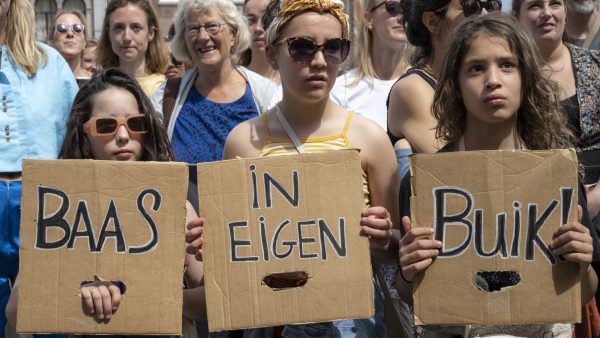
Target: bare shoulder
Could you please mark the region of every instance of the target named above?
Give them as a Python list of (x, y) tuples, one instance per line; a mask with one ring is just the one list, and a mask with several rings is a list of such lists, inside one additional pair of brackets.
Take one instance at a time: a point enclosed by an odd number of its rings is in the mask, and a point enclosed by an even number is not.
[(351, 121), (348, 131), (349, 140), (353, 147), (361, 149), (366, 148), (376, 147), (384, 145), (391, 145), (388, 136), (381, 126), (376, 122), (368, 118), (354, 114)]
[(263, 121), (263, 116), (259, 116), (241, 123), (232, 129), (227, 138), (223, 155), (223, 159), (230, 159), (238, 157), (246, 158), (257, 157), (259, 154), (263, 144), (265, 135)]
[(428, 96), (433, 95), (434, 91), (431, 87), (431, 85), (418, 75), (414, 74), (411, 74), (400, 80), (392, 87), (392, 91), (391, 95), (392, 97), (396, 96), (405, 100), (413, 100)]

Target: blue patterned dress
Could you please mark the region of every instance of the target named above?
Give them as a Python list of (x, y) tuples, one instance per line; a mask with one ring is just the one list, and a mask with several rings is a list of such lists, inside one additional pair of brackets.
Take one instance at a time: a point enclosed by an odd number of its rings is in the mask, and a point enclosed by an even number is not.
[(191, 88), (178, 116), (174, 128), (172, 139), (172, 145), (177, 161), (192, 163), (210, 162), (221, 160), (226, 139), (230, 131), (240, 123), (257, 116), (258, 114), (249, 85), (246, 85), (244, 95), (232, 103), (219, 103), (211, 101), (200, 94), (195, 87)]

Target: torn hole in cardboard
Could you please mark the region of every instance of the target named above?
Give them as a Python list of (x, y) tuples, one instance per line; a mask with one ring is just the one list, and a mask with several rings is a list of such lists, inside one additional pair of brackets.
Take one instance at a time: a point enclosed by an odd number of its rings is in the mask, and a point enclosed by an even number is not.
[(292, 272), (272, 273), (267, 275), (262, 278), (262, 284), (267, 286), (275, 291), (283, 290), (293, 288), (301, 287), (305, 285), (308, 281), (309, 277), (307, 273), (303, 271), (296, 271)]
[(521, 280), (520, 274), (516, 271), (478, 271), (473, 276), (473, 282), (477, 288), (483, 291), (488, 292), (493, 292), (500, 291), (505, 288), (510, 287), (516, 286)]

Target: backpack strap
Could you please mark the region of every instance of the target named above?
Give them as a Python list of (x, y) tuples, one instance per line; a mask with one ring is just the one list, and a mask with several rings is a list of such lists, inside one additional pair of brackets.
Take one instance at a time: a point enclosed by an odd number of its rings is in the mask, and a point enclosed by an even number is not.
[(183, 78), (179, 77), (177, 78), (171, 78), (167, 80), (165, 87), (163, 99), (163, 104), (162, 108), (163, 114), (163, 124), (166, 131), (169, 125), (170, 119), (171, 118), (176, 101), (180, 85)]

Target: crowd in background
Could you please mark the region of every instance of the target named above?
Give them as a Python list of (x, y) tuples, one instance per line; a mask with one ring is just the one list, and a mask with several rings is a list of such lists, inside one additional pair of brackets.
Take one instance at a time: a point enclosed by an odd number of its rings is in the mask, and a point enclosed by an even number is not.
[[(157, 15), (148, 0), (109, 0), (99, 40), (86, 39), (86, 16), (78, 10), (60, 10), (54, 17), (46, 44), (35, 41), (34, 10), (29, 0), (0, 0), (0, 139), (0, 337), (15, 327), (18, 293), (20, 200), (22, 159), (80, 159), (203, 162), (360, 148), (365, 208), (361, 215), (361, 234), (369, 238), (371, 257), (385, 283), (374, 282), (374, 318), (214, 333), (214, 337), (396, 337), (384, 320), (385, 288), (411, 316), (413, 278), (434, 263), (442, 243), (431, 239), (430, 228), (412, 228), (408, 203), (410, 195), (409, 154), (473, 150), (542, 149), (575, 148), (581, 165), (580, 219), (558, 229), (551, 247), (554, 254), (580, 264), (581, 292), (586, 327), (563, 324), (426, 328), (405, 324), (403, 334), (418, 337), (520, 336), (527, 337), (600, 337), (597, 270), (600, 266), (600, 189), (595, 188), (600, 179), (600, 0), (512, 0), (511, 9), (502, 13), (502, 0), (358, 0), (353, 5), (354, 18), (348, 18), (343, 3), (337, 0), (245, 0), (241, 12), (231, 0), (180, 0), (170, 27), (159, 27)], [(183, 315), (185, 337), (206, 336), (202, 254), (204, 224), (192, 178), (188, 195)], [(84, 313), (106, 322), (116, 313), (123, 291), (122, 285), (108, 281), (91, 281), (80, 286)]]

